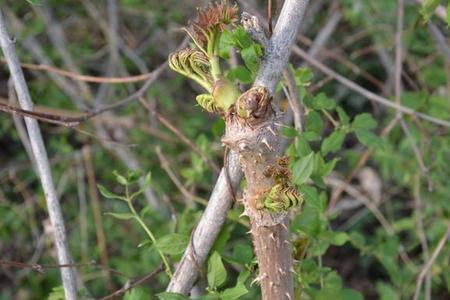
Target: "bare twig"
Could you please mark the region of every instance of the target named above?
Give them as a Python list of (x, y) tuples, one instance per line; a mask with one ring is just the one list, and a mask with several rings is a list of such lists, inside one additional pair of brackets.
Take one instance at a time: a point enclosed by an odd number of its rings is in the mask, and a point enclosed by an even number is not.
[[(427, 262), (429, 259), (429, 248), (424, 226), (423, 221), (423, 216), (424, 218), (423, 212), (426, 211), (424, 204), (422, 200), (420, 186), (421, 182), (420, 181), (420, 176), (418, 173), (414, 178), (414, 186), (413, 191), (415, 203), (415, 217), (417, 229), (418, 236), (421, 243), (422, 251), (424, 262)], [(428, 271), (425, 276), (425, 300), (431, 300), (431, 273)]]
[(322, 72), (332, 77), (336, 80), (350, 89), (362, 95), (368, 99), (372, 100), (381, 104), (388, 107), (401, 111), (403, 113), (423, 119), (435, 124), (447, 127), (450, 127), (450, 121), (439, 119), (423, 113), (418, 112), (412, 109), (395, 103), (385, 98), (373, 93), (350, 80), (339, 74), (335, 71), (326, 66), (318, 60), (313, 58), (304, 51), (304, 50), (297, 46), (294, 45), (293, 52), (301, 57), (306, 61), (312, 66), (318, 69)]
[[(71, 257), (68, 248), (64, 222), (61, 209), (52, 178), (51, 171), (45, 147), (39, 126), (36, 120), (28, 118), (24, 118), (27, 128), (31, 145), (42, 185), (46, 198), (50, 220), (54, 229), (54, 236), (58, 259), (60, 264), (71, 264)], [(33, 111), (33, 105), (23, 73), (15, 50), (13, 41), (9, 37), (7, 30), (5, 17), (2, 10), (0, 13), (0, 41), (2, 49), (12, 76), (20, 105), (23, 109)], [(74, 268), (62, 268), (61, 273), (66, 300), (75, 300), (77, 296), (77, 288)]]
[(152, 279), (164, 270), (163, 264), (160, 264), (159, 267), (150, 273), (136, 280), (128, 281), (125, 284), (122, 288), (107, 296), (101, 298), (98, 300), (108, 300), (115, 299), (121, 295), (134, 288), (135, 287), (140, 285)]
[(172, 181), (182, 194), (188, 199), (194, 202), (198, 202), (204, 205), (208, 203), (207, 202), (206, 200), (190, 193), (184, 186), (179, 179), (172, 170), (167, 159), (163, 154), (161, 151), (160, 146), (156, 147), (156, 153), (160, 161), (161, 165), (161, 166), (166, 172)]
[[(103, 265), (109, 267), (109, 260), (107, 248), (105, 232), (104, 231), (100, 199), (99, 199), (97, 191), (97, 187), (94, 168), (92, 158), (92, 150), (90, 146), (84, 146), (82, 149), (82, 153), (88, 186), (88, 191), (92, 210), (94, 217), (96, 235), (97, 239), (98, 251), (100, 255), (100, 259)], [(111, 278), (111, 275), (108, 269), (104, 269), (103, 271), (108, 283), (108, 286), (112, 287), (113, 285)]]
[(218, 175), (220, 170), (216, 163), (211, 159), (189, 139), (186, 135), (173, 125), (170, 121), (160, 114), (154, 109), (142, 98), (140, 98), (140, 102), (144, 107), (146, 109), (154, 115), (161, 123), (178, 137), (182, 141), (187, 145), (202, 158), (205, 162), (210, 164), (211, 167), (215, 170)]
[(21, 63), (22, 68), (38, 71), (44, 71), (66, 77), (77, 81), (95, 83), (106, 83), (115, 84), (132, 83), (145, 81), (153, 76), (152, 72), (133, 76), (121, 77), (108, 77), (96, 76), (84, 75), (76, 73), (55, 67), (49, 65), (41, 64)]
[(413, 300), (415, 300), (419, 299), (420, 292), (423, 282), (425, 275), (427, 274), (437, 258), (441, 252), (446, 242), (450, 235), (450, 224), (448, 224), (447, 228), (444, 234), (438, 243), (435, 250), (430, 258), (423, 267), (417, 278), (416, 283), (416, 289), (414, 295)]

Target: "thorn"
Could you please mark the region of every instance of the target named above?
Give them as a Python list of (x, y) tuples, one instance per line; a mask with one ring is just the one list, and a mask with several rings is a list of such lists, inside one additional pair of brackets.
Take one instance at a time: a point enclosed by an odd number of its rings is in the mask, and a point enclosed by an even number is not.
[(288, 230), (288, 228), (284, 223), (280, 223), (281, 227), (285, 229), (286, 230)]
[(248, 216), (248, 214), (246, 212), (245, 210), (243, 213), (238, 216), (241, 217)]
[(239, 147), (241, 151), (246, 149), (247, 147), (248, 146), (244, 143), (240, 143), (239, 146)]
[(292, 300), (292, 299), (289, 293), (285, 292), (287, 293), (285, 294), (288, 299), (288, 300)]
[(260, 159), (263, 159), (263, 157), (262, 153), (258, 152), (258, 157), (259, 155)]
[(291, 266), (290, 271), (290, 272), (296, 275), (298, 275), (298, 274)]
[(273, 285), (276, 284), (272, 281), (271, 280), (269, 284), (271, 289), (272, 287), (273, 289)]
[(288, 240), (284, 240), (284, 243), (289, 245), (292, 243)]
[(273, 232), (272, 232), (269, 237), (275, 242), (276, 242), (276, 240)]
[(270, 146), (266, 138), (263, 138), (261, 142), (271, 151), (273, 151), (273, 147)]
[(286, 275), (286, 271), (285, 273), (281, 268), (278, 268), (278, 272), (283, 276)]
[(276, 136), (276, 134), (273, 129), (269, 126), (267, 127), (268, 131), (269, 131), (274, 135), (272, 136)]
[(252, 233), (252, 232), (251, 228), (250, 230), (245, 233), (250, 234)]
[(265, 273), (255, 278), (250, 284), (251, 287), (254, 283), (259, 282), (260, 282), (268, 277), (269, 276)]

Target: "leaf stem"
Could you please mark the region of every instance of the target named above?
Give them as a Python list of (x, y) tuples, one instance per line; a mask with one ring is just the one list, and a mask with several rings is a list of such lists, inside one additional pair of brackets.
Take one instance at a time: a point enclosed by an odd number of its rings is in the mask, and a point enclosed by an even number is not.
[[(132, 203), (132, 199), (129, 194), (129, 188), (127, 183), (125, 186), (125, 194), (127, 201), (126, 201), (131, 212), (134, 215), (135, 219), (146, 233), (147, 235), (153, 243), (154, 245), (156, 242), (156, 238), (148, 227), (137, 213)], [(173, 275), (167, 258), (162, 251), (158, 250), (157, 250), (165, 266), (166, 270), (166, 272), (171, 279)]]

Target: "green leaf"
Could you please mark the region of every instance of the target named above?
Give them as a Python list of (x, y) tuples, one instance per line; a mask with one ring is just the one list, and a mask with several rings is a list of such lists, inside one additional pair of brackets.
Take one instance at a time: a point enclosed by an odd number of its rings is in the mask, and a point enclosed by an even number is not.
[(295, 128), (291, 127), (283, 127), (282, 130), (283, 136), (287, 138), (294, 138), (299, 136), (299, 133)]
[(308, 85), (313, 77), (313, 74), (310, 68), (300, 68), (302, 67), (295, 69), (294, 74), (295, 80), (297, 85), (301, 86), (305, 86)]
[(352, 127), (356, 130), (361, 129), (370, 130), (376, 128), (377, 124), (377, 122), (373, 119), (372, 115), (367, 113), (363, 113), (356, 116), (352, 124)]
[(126, 185), (128, 184), (128, 180), (123, 176), (120, 174), (115, 170), (114, 169), (113, 173), (115, 176), (117, 182), (122, 185)]
[(237, 284), (235, 287), (224, 290), (221, 294), (221, 300), (234, 300), (238, 299), (242, 296), (248, 293), (248, 291), (245, 285), (243, 284)]
[(138, 170), (129, 170), (127, 173), (127, 182), (130, 183), (137, 181), (142, 175), (142, 171)]
[(318, 210), (323, 211), (325, 208), (320, 201), (318, 192), (316, 188), (311, 186), (307, 185), (304, 184), (299, 187), (299, 189), (303, 195), (305, 203), (305, 206), (312, 207), (318, 209)]
[(219, 253), (215, 251), (214, 251), (210, 257), (208, 263), (208, 269), (207, 276), (208, 284), (211, 289), (215, 289), (219, 287), (225, 282), (227, 277), (227, 273)]
[(370, 131), (362, 129), (360, 130), (356, 130), (355, 133), (358, 140), (363, 144), (369, 147), (371, 147), (382, 148), (382, 144), (383, 144), (382, 140), (376, 135)]
[(120, 196), (109, 191), (103, 186), (99, 184), (97, 184), (97, 186), (99, 190), (101, 195), (106, 198), (109, 199), (117, 199), (125, 201), (127, 201), (125, 197)]
[(253, 44), (253, 42), (251, 38), (247, 32), (246, 32), (242, 26), (239, 26), (233, 31), (232, 38), (235, 45), (236, 46), (241, 49), (249, 47)]
[(339, 130), (335, 131), (322, 142), (321, 149), (322, 154), (325, 155), (329, 153), (330, 152), (335, 152), (341, 149), (344, 140), (346, 135), (344, 131), (342, 130)]
[(337, 246), (341, 246), (348, 242), (350, 238), (347, 233), (343, 232), (338, 232), (328, 231), (321, 234), (320, 237), (321, 238), (327, 241), (331, 244)]
[(130, 213), (112, 213), (108, 212), (104, 214), (107, 215), (108, 215), (121, 220), (128, 220), (136, 218), (134, 217), (136, 216)]
[(151, 172), (149, 171), (146, 175), (144, 179), (143, 186), (142, 184), (141, 190), (143, 191), (149, 188), (151, 183)]
[(319, 93), (318, 95), (314, 97), (313, 103), (313, 107), (318, 110), (324, 109), (326, 110), (330, 110), (334, 108), (335, 108), (336, 104), (334, 100), (326, 96), (327, 95), (323, 93)]
[(237, 67), (230, 69), (227, 74), (227, 78), (231, 81), (235, 81), (238, 80), (242, 83), (251, 83), (252, 81), (252, 75), (251, 73), (246, 67), (242, 66), (237, 66)]
[(420, 11), (426, 21), (428, 21), (431, 16), (434, 12), (438, 6), (440, 4), (441, 0), (425, 0), (422, 5), (422, 7)]
[(315, 132), (313, 131), (306, 131), (302, 133), (302, 137), (307, 141), (319, 141), (321, 138), (321, 136)]
[(350, 119), (346, 112), (340, 107), (338, 106), (337, 105), (336, 110), (337, 111), (341, 124), (344, 125), (350, 124), (349, 123)]
[(157, 249), (166, 254), (173, 255), (175, 255), (183, 253), (187, 246), (189, 242), (189, 236), (184, 235), (176, 233), (172, 233), (164, 236), (160, 238), (156, 241), (154, 245)]
[(231, 259), (235, 262), (240, 263), (238, 264), (244, 265), (251, 262), (253, 258), (253, 252), (252, 247), (246, 244), (237, 244), (233, 249), (233, 253)]
[(293, 178), (294, 182), (298, 185), (305, 183), (310, 177), (312, 173), (314, 165), (314, 161), (313, 158), (314, 154), (312, 151), (310, 154), (296, 161), (293, 167)]
[(337, 163), (340, 159), (341, 158), (334, 158), (333, 160), (326, 163), (323, 170), (322, 171), (322, 176), (326, 176), (330, 174), (334, 169)]
[(315, 111), (311, 111), (307, 114), (305, 122), (305, 131), (311, 131), (317, 133), (319, 136), (321, 133), (323, 128), (323, 124), (322, 119), (319, 113)]
[(261, 52), (261, 50), (257, 47), (261, 47), (259, 45), (255, 44), (254, 44), (250, 46), (250, 47), (242, 49), (240, 52), (241, 55), (245, 65), (252, 73), (256, 73), (258, 71), (259, 65), (259, 56)]
[(182, 294), (177, 293), (164, 292), (162, 293), (157, 294), (157, 295), (160, 300), (187, 300), (190, 299)]

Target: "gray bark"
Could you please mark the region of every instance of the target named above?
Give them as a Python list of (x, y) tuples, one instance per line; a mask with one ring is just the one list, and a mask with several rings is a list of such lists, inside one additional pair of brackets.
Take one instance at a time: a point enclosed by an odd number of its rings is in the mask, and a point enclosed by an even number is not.
[[(64, 222), (58, 198), (54, 185), (48, 158), (38, 122), (34, 119), (25, 117), (25, 121), (32, 150), (45, 196), (50, 219), (54, 232), (54, 238), (59, 264), (71, 264), (72, 262), (67, 243), (65, 228)], [(2, 50), (8, 65), (21, 108), (26, 110), (33, 111), (33, 105), (23, 73), (17, 56), (15, 50), (14, 41), (10, 39), (7, 30), (5, 16), (0, 9), (0, 42)], [(74, 268), (65, 267), (60, 269), (66, 299), (71, 300), (76, 300), (77, 288)]]

